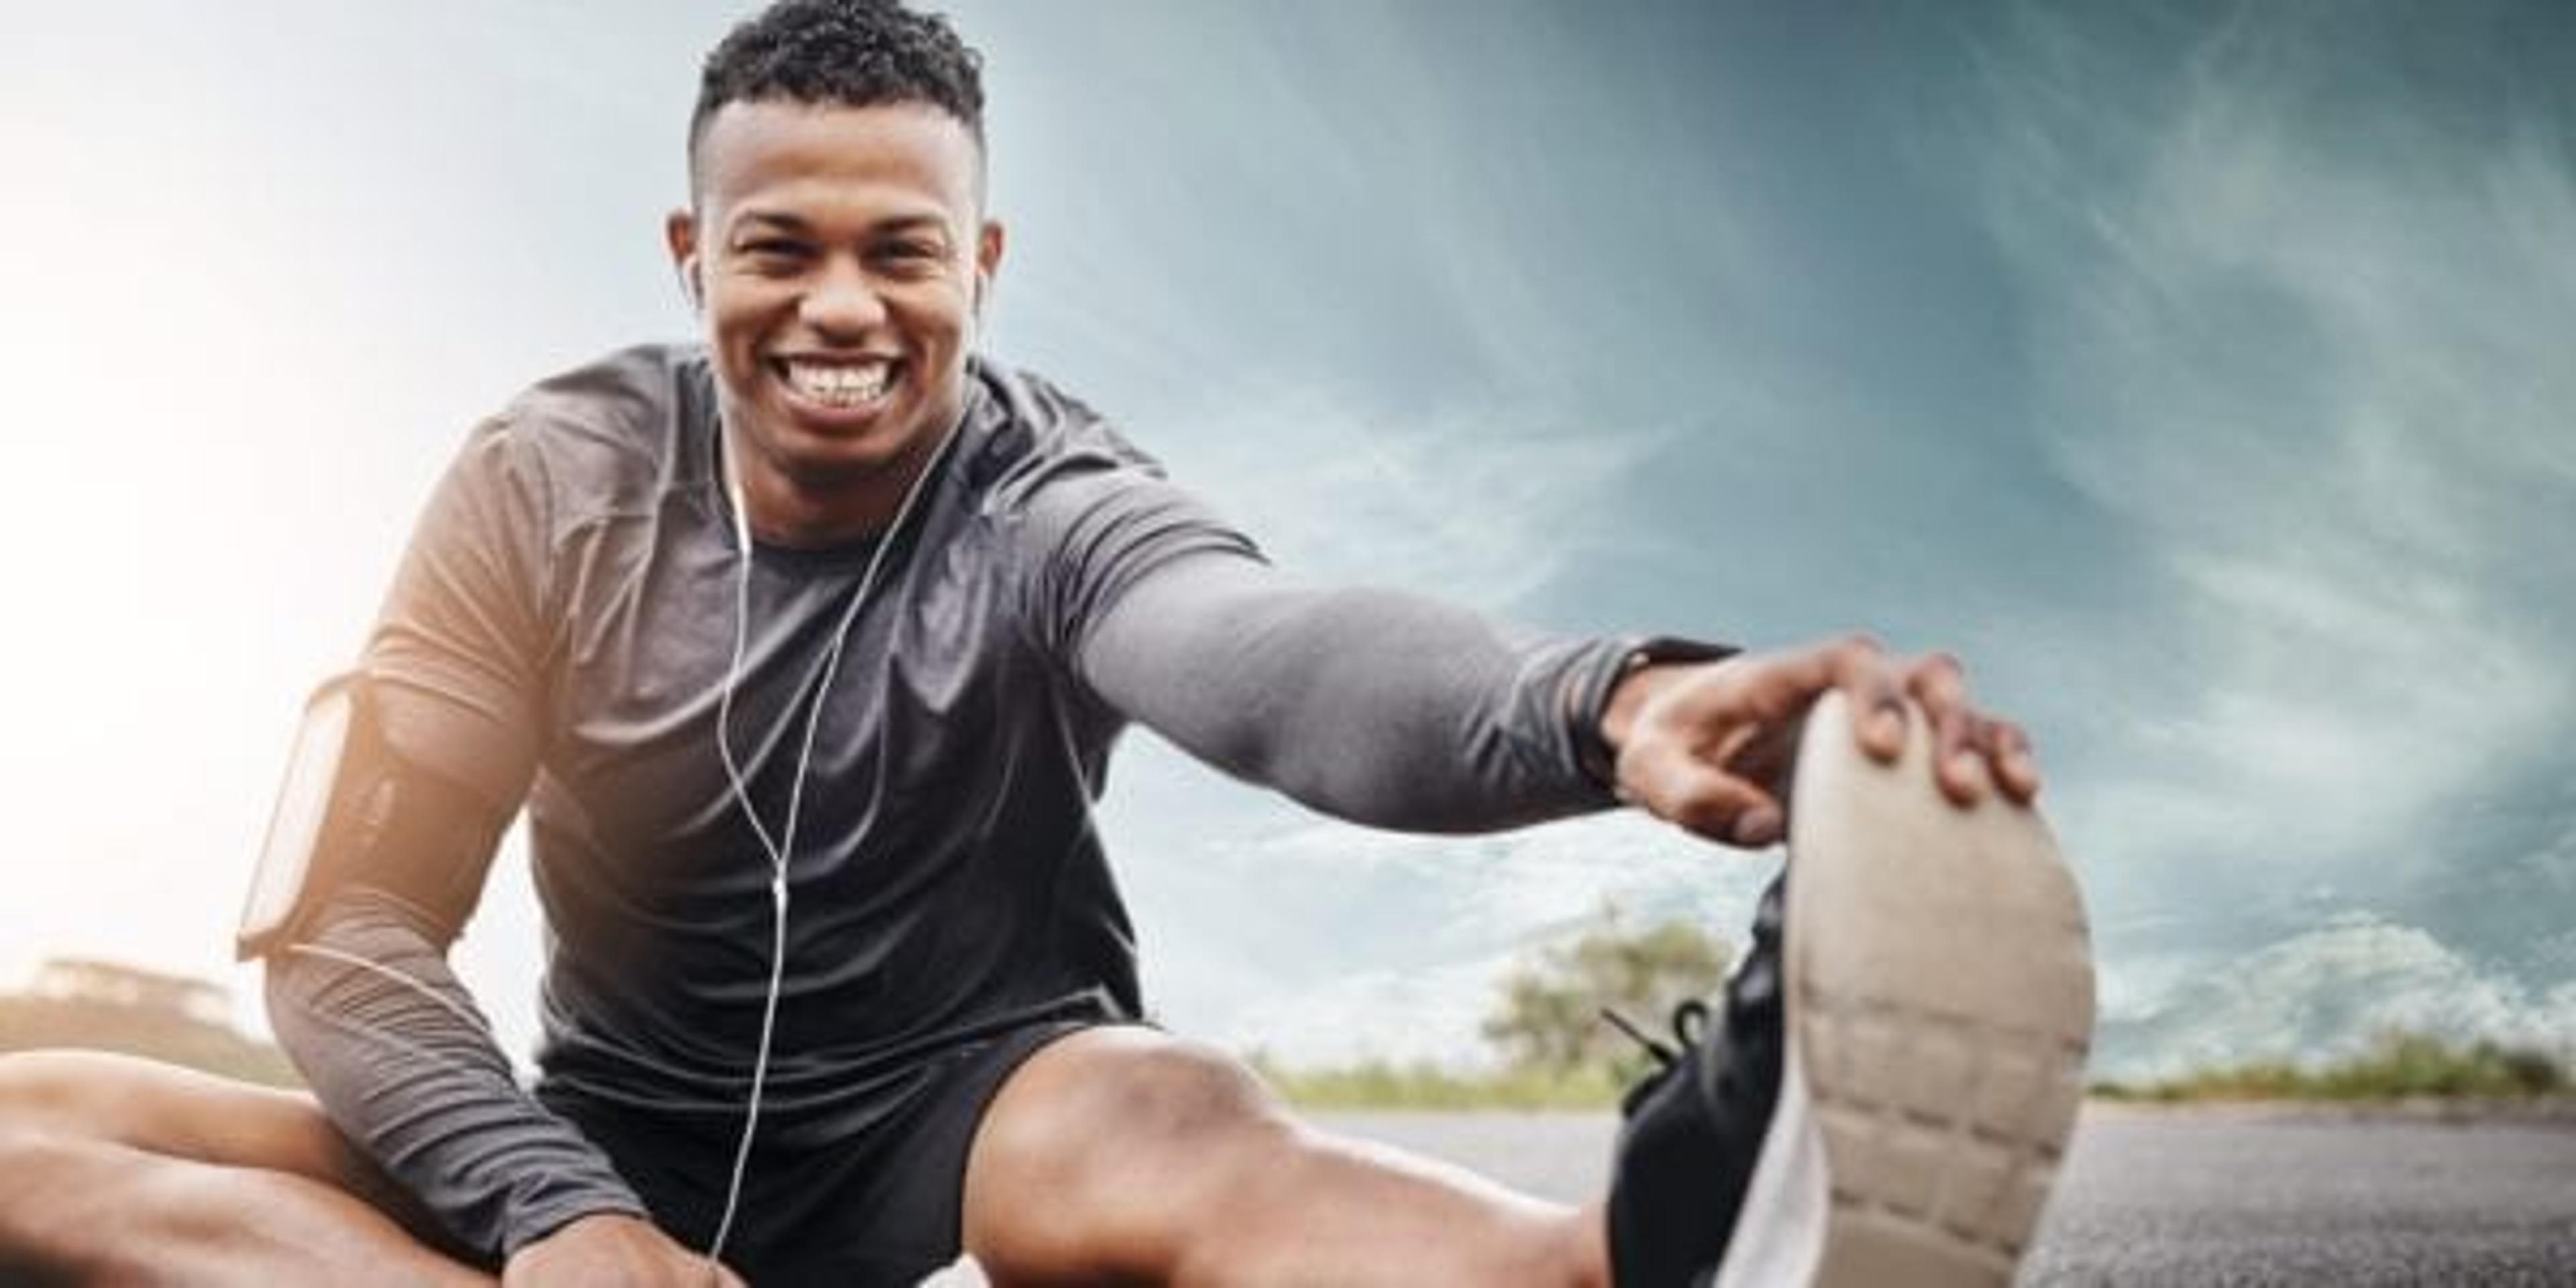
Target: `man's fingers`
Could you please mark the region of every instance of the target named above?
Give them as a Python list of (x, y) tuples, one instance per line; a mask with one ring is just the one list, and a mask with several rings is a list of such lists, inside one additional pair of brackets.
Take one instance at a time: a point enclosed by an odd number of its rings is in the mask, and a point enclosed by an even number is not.
[(1738, 762), (1737, 754), (1749, 745), (1776, 746), (1794, 742), (1794, 731), (1819, 695), (1839, 689), (1853, 707), (1856, 738), (1865, 753), (1882, 762), (1891, 762), (1903, 751), (1907, 714), (1902, 677), (1878, 643), (1866, 635), (1850, 635), (1826, 643), (1715, 664), (1709, 681), (1677, 687), (1661, 703), (1654, 722), (1679, 732), (1697, 755), (1762, 780), (1767, 777), (1758, 766)]
[(1778, 801), (1743, 778), (1729, 774), (1697, 756), (1669, 747), (1655, 750), (1642, 749), (1621, 757), (1620, 776), (1632, 801), (1654, 815), (1712, 840), (1749, 848), (1771, 844), (1785, 834), (1785, 817)]
[(1934, 777), (1944, 795), (1959, 805), (1973, 804), (1988, 787), (1989, 733), (1985, 723), (1970, 707), (1965, 671), (1957, 659), (1945, 652), (1926, 656), (1907, 669), (1906, 688), (1922, 707), (1933, 733)]
[(1881, 763), (1893, 763), (1905, 750), (1908, 722), (1920, 717), (1928, 730), (1935, 788), (1956, 805), (1973, 808), (1991, 789), (2020, 804), (2035, 800), (2041, 781), (2027, 732), (2013, 722), (1985, 718), (1973, 708), (1965, 670), (1955, 657), (1941, 652), (1898, 664), (1867, 636), (1854, 635), (1824, 643), (1718, 663), (1664, 692), (1632, 730), (1620, 757), (1619, 780), (1628, 799), (1660, 817), (1725, 844), (1768, 845), (1785, 833), (1784, 791), (1801, 721), (1819, 694), (1838, 690), (1851, 706), (1855, 740), (1864, 754)]
[(1883, 648), (1871, 637), (1854, 634), (1826, 647), (1828, 670), (1824, 685), (1840, 690), (1851, 708), (1855, 737), (1863, 751), (1881, 762), (1893, 761), (1902, 751), (1905, 738), (1906, 709), (1900, 680)]
[(2040, 776), (2030, 738), (2025, 730), (2014, 722), (1997, 720), (1988, 722), (1988, 742), (1990, 759), (1996, 781), (2010, 798), (2019, 803), (2028, 804), (2036, 798), (2040, 788)]
[(1968, 710), (1968, 687), (1964, 667), (1955, 656), (1947, 653), (1933, 653), (1918, 659), (1906, 668), (1904, 687), (1935, 721), (1963, 714)]

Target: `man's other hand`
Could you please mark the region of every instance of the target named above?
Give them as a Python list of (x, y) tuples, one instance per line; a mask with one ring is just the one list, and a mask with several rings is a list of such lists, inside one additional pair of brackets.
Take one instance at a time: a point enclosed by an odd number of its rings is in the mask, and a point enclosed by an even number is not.
[(1981, 714), (1971, 706), (1964, 670), (1954, 657), (1940, 653), (1903, 661), (1889, 657), (1875, 641), (1857, 636), (1796, 648), (1733, 657), (1717, 663), (1647, 665), (1620, 679), (1604, 712), (1602, 733), (1615, 755), (1616, 787), (1624, 798), (1655, 815), (1713, 840), (1749, 848), (1772, 844), (1786, 835), (1784, 799), (1800, 727), (1811, 704), (1827, 690), (1841, 690), (1853, 710), (1856, 739), (1865, 753), (1882, 762), (1894, 761), (1905, 747), (1909, 697), (1931, 724), (1936, 782), (1946, 797), (1963, 808), (1975, 804), (1991, 786), (2018, 803), (2031, 802), (2041, 781), (2028, 737), (2020, 725)]
[(627, 1215), (603, 1214), (580, 1218), (527, 1245), (508, 1259), (502, 1278), (503, 1288), (626, 1288), (746, 1288), (739, 1276), (674, 1240), (650, 1222)]

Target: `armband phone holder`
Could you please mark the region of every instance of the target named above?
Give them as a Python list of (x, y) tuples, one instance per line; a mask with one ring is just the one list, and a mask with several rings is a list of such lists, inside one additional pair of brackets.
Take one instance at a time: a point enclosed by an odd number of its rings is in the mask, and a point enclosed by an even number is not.
[(374, 714), (362, 683), (345, 675), (324, 683), (307, 701), (237, 930), (236, 953), (244, 961), (273, 951), (294, 927), (310, 896), (322, 886), (313, 868), (325, 850), (324, 838), (346, 827), (334, 814), (355, 806), (339, 783), (355, 752), (375, 740)]

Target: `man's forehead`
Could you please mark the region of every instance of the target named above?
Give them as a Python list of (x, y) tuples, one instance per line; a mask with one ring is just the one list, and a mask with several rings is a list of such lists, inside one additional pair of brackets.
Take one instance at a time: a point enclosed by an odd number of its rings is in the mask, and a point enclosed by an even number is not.
[(968, 210), (980, 204), (983, 159), (981, 148), (969, 127), (933, 104), (905, 102), (858, 107), (765, 99), (728, 103), (709, 118), (693, 156), (700, 200), (726, 206), (796, 189), (810, 196), (856, 185), (913, 196)]

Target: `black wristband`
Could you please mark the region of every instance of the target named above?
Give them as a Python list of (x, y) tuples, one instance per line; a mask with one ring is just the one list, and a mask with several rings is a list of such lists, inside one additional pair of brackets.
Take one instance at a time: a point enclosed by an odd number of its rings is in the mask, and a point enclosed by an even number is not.
[(1609, 702), (1620, 680), (1642, 667), (1667, 663), (1698, 663), (1722, 661), (1743, 651), (1737, 647), (1678, 636), (1647, 636), (1630, 642), (1616, 654), (1616, 662), (1581, 678), (1582, 688), (1570, 704), (1577, 761), (1588, 777), (1605, 790), (1616, 791), (1615, 755), (1605, 739), (1603, 724)]

